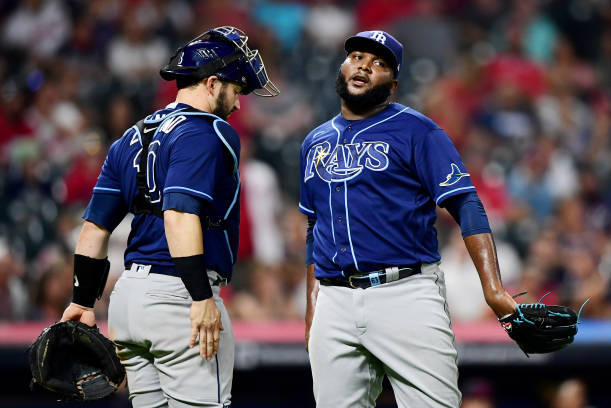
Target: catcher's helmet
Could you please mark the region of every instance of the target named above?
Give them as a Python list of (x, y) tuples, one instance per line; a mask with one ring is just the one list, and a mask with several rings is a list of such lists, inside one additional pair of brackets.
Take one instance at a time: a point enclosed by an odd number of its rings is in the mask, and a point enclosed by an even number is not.
[[(225, 81), (236, 83), (242, 87), (241, 94), (247, 94), (253, 91), (258, 96), (275, 96), (279, 95), (279, 90), (268, 77), (261, 57), (258, 50), (250, 50), (247, 44), (248, 38), (243, 31), (231, 26), (224, 26), (211, 29), (190, 41), (185, 45), (179, 48), (170, 59), (169, 63), (160, 70), (161, 77), (166, 80), (173, 80), (181, 77), (202, 79), (209, 76), (214, 75)], [(256, 91), (260, 89), (264, 91)]]

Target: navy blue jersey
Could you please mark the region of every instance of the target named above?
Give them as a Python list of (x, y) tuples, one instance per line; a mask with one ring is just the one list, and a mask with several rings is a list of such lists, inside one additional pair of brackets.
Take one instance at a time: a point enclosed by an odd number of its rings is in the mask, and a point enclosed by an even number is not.
[[(146, 118), (145, 123), (160, 123), (149, 146), (147, 164), (147, 184), (150, 201), (164, 210), (171, 208), (194, 213), (223, 218), (227, 223), (227, 229), (203, 229), (204, 253), (207, 268), (215, 270), (225, 277), (230, 278), (238, 247), (239, 209), (240, 182), (238, 168), (240, 145), (238, 136), (226, 122), (214, 115), (201, 111), (185, 111), (190, 106), (174, 103)], [(131, 209), (138, 190), (136, 179), (142, 147), (139, 131), (133, 126), (111, 146), (93, 191), (93, 196), (83, 217), (112, 231)], [(173, 267), (165, 235), (163, 219), (153, 215), (136, 214), (133, 220), (124, 259), (126, 266), (132, 263), (139, 263)], [(193, 201), (202, 204), (193, 206)]]
[(431, 120), (418, 112), (395, 102), (379, 113), (363, 120), (349, 121), (339, 115), (313, 130), (304, 140), (301, 151), (301, 188), (299, 208), (304, 214), (315, 217), (313, 258), (316, 278), (341, 276), (342, 271), (372, 271), (388, 266), (435, 262), (439, 260), (437, 234), (434, 225), (436, 218), (435, 207), (451, 196), (475, 190), (461, 158), (446, 133)]

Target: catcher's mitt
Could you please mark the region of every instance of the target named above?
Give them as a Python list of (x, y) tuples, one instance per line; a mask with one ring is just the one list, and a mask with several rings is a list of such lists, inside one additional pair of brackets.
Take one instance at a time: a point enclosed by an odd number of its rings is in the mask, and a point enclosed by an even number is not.
[(76, 321), (56, 323), (45, 329), (32, 345), (29, 351), (30, 366), (32, 374), (32, 385), (36, 384), (59, 395), (66, 400), (94, 400), (104, 398), (116, 390), (125, 377), (125, 372), (116, 353), (114, 343), (101, 334), (96, 326), (92, 327)]
[(509, 315), (499, 319), (502, 326), (510, 336), (524, 352), (528, 357), (528, 353), (550, 353), (561, 349), (572, 343), (578, 330), (579, 314), (569, 307), (541, 303), (541, 298), (538, 303), (526, 304), (518, 304), (515, 312)]

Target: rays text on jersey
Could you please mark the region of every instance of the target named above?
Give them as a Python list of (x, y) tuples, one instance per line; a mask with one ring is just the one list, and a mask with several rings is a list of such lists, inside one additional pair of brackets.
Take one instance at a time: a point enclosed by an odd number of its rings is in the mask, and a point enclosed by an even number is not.
[(389, 161), (388, 157), (389, 147), (389, 143), (378, 141), (370, 141), (361, 143), (339, 144), (332, 149), (330, 141), (325, 141), (310, 148), (307, 158), (304, 181), (310, 180), (316, 174), (323, 180), (328, 182), (349, 180), (357, 176), (365, 169), (376, 171), (383, 171), (388, 167)]

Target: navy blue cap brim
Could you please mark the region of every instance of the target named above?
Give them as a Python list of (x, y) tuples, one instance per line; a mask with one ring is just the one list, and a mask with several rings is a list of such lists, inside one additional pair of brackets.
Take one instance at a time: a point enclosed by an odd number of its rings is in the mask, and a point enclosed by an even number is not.
[(364, 37), (356, 36), (348, 38), (345, 42), (345, 51), (348, 53), (355, 51), (369, 52), (383, 58), (393, 69), (396, 77), (397, 71), (398, 63), (395, 56), (390, 49), (389, 49), (375, 40)]

